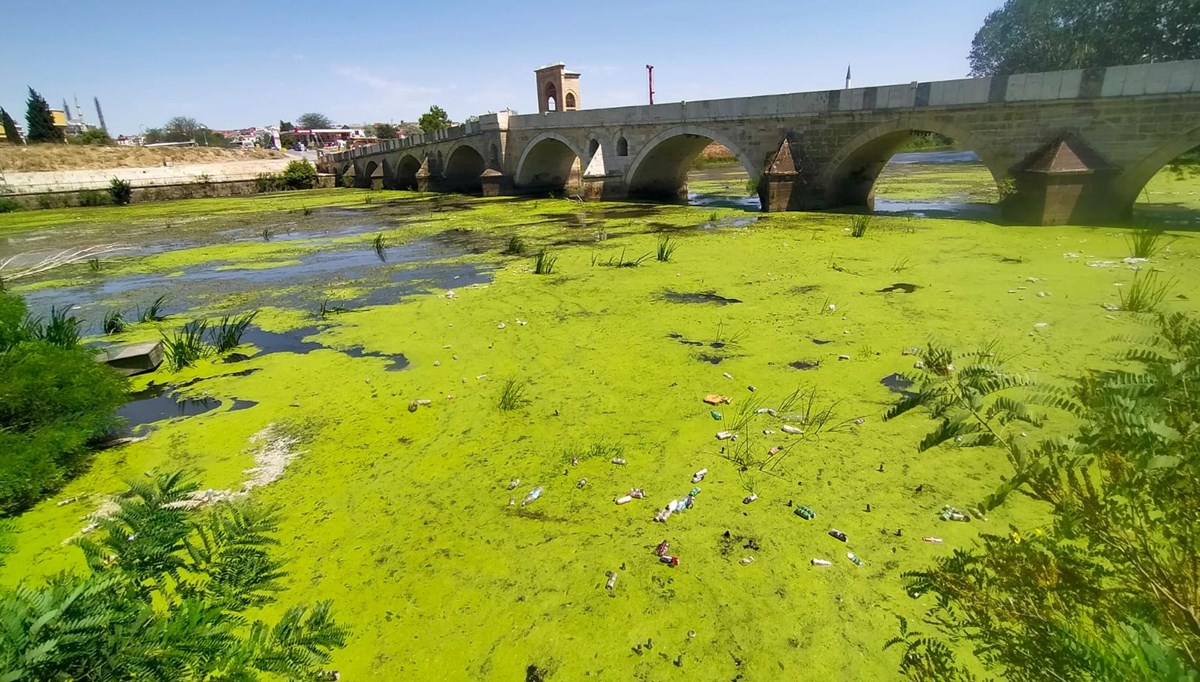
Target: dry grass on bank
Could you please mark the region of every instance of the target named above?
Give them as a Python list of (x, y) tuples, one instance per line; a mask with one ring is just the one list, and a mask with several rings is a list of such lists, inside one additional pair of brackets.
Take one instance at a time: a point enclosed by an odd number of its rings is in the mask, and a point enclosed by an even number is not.
[(169, 165), (195, 164), (284, 158), (280, 151), (260, 149), (224, 149), (209, 147), (146, 148), (142, 147), (109, 147), (51, 144), (20, 146), (0, 144), (0, 172), (24, 172), (142, 167), (159, 166), (165, 162)]

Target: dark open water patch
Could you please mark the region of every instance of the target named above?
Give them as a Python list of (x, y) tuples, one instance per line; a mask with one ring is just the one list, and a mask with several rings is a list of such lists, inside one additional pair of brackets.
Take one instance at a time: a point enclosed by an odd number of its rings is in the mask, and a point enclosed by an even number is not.
[(877, 293), (892, 293), (896, 292), (911, 293), (915, 292), (920, 286), (913, 284), (900, 282), (877, 290)]
[(260, 350), (254, 357), (281, 352), (304, 354), (327, 347), (318, 342), (304, 340), (304, 337), (315, 335), (321, 331), (321, 327), (315, 326), (302, 327), (282, 332), (272, 332), (264, 330), (251, 324), (242, 336), (241, 342), (252, 344)]
[[(218, 378), (249, 375), (261, 370), (255, 368), (209, 377), (202, 377), (176, 385), (162, 384), (153, 384), (142, 390), (131, 394), (128, 402), (116, 411), (117, 416), (125, 420), (123, 431), (130, 434), (135, 428), (161, 420), (198, 415), (217, 409), (223, 404), (222, 400), (209, 397), (193, 398), (182, 396), (180, 390), (200, 382)], [(229, 411), (243, 410), (258, 405), (257, 401), (239, 399), (234, 397)]]
[(721, 356), (702, 353), (697, 356), (698, 360), (714, 365), (720, 364), (725, 358)]
[[(376, 351), (369, 351), (360, 346), (353, 346), (346, 348), (333, 348), (317, 341), (306, 340), (306, 338), (317, 334), (324, 328), (319, 326), (306, 326), (282, 332), (270, 332), (251, 325), (241, 339), (243, 343), (250, 343), (259, 348), (259, 352), (252, 357), (259, 357), (280, 352), (304, 354), (320, 349), (334, 350), (352, 358), (373, 357), (383, 358), (390, 361), (386, 368), (387, 372), (408, 368), (409, 362), (404, 354), (389, 354)], [(242, 361), (251, 357), (237, 354)]]
[[(319, 290), (326, 285), (364, 280), (373, 289), (366, 297), (378, 296), (390, 302), (403, 295), (426, 292), (430, 288), (450, 288), (491, 280), (491, 267), (475, 264), (449, 263), (443, 261), (465, 255), (472, 250), (466, 237), (457, 242), (453, 237), (445, 234), (386, 247), (386, 263), (369, 244), (332, 244), (327, 248), (312, 248), (291, 256), (299, 263), (264, 269), (236, 269), (237, 263), (214, 261), (191, 267), (175, 273), (156, 273), (103, 277), (78, 285), (36, 290), (25, 294), (26, 303), (34, 314), (47, 315), (52, 306), (82, 306), (72, 312), (89, 328), (97, 328), (105, 313), (114, 308), (123, 309), (127, 318), (165, 292), (167, 314), (181, 317), (185, 311), (241, 294), (251, 294), (251, 300), (230, 314), (265, 305), (305, 308), (314, 307), (312, 290)], [(308, 293), (295, 293), (295, 287), (304, 288)], [(373, 286), (380, 278), (386, 282), (380, 287)], [(217, 269), (232, 264), (235, 269)]]
[(665, 300), (677, 303), (694, 303), (707, 304), (728, 305), (742, 302), (740, 299), (730, 298), (718, 295), (714, 291), (704, 292), (679, 292), (667, 290), (661, 295)]
[(410, 363), (403, 354), (388, 354), (375, 351), (367, 351), (361, 346), (354, 346), (340, 351), (346, 355), (353, 358), (370, 357), (376, 357), (391, 360), (385, 368), (386, 371), (396, 371), (406, 368)]
[(909, 389), (913, 386), (913, 382), (907, 379), (898, 373), (894, 373), (880, 379), (880, 383), (893, 392), (902, 395), (910, 395), (913, 393)]
[(821, 360), (798, 360), (789, 364), (789, 366), (795, 369), (804, 371), (818, 368), (821, 364)]
[(694, 341), (686, 339), (682, 334), (674, 333), (668, 334), (668, 338), (678, 340), (681, 344), (691, 346), (704, 346), (703, 342), (698, 341)]
[(823, 339), (813, 338), (812, 341), (815, 345), (826, 345), (831, 343), (834, 341)]

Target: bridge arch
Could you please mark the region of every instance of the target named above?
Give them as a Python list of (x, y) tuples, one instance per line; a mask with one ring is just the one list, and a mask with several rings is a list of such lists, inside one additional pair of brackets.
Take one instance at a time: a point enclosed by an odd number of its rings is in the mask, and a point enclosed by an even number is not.
[(868, 205), (876, 181), (881, 171), (898, 149), (916, 133), (926, 132), (939, 134), (953, 139), (977, 154), (992, 176), (998, 188), (1008, 175), (1008, 169), (1000, 166), (968, 130), (949, 122), (929, 117), (903, 117), (874, 127), (862, 132), (840, 148), (821, 174), (818, 186), (826, 189), (828, 202), (834, 205)]
[(762, 173), (762, 164), (756, 162), (735, 142), (724, 134), (708, 128), (692, 125), (679, 125), (667, 129), (652, 137), (638, 152), (631, 162), (626, 177), (627, 194), (632, 198), (673, 201), (686, 200), (686, 177), (692, 162), (710, 142), (716, 142), (728, 148), (736, 157), (753, 181), (757, 182)]
[(374, 189), (377, 176), (382, 176), (382, 171), (379, 161), (371, 160), (366, 163), (364, 174), (358, 179), (361, 186), (365, 188), (370, 188)]
[(417, 180), (416, 176), (420, 169), (421, 165), (421, 161), (414, 154), (403, 154), (396, 165), (396, 175), (395, 180), (397, 188), (403, 190), (417, 190)]
[(1123, 211), (1130, 211), (1138, 195), (1150, 180), (1166, 165), (1181, 155), (1200, 146), (1200, 124), (1196, 127), (1160, 147), (1141, 160), (1125, 169), (1114, 181), (1117, 204)]
[(465, 143), (460, 143), (450, 149), (443, 171), (443, 177), (446, 188), (450, 191), (471, 194), (478, 194), (482, 192), (482, 181), (480, 176), (486, 169), (486, 163), (483, 155), (472, 145)]
[(526, 145), (518, 162), (516, 176), (516, 186), (524, 190), (537, 191), (566, 192), (579, 182), (579, 176), (581, 172), (581, 161), (587, 157), (568, 139), (556, 133), (548, 132), (537, 136)]

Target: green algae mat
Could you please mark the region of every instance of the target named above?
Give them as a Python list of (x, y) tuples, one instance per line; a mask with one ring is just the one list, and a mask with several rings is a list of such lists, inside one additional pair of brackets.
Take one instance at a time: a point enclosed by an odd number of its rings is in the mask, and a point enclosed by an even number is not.
[[(133, 342), (171, 333), (191, 318), (260, 311), (237, 354), (133, 378), (144, 400), (178, 400), (178, 412), (132, 411), (136, 441), (98, 453), (92, 467), (57, 495), (15, 520), (15, 546), (0, 575), (7, 585), (83, 566), (78, 550), (64, 545), (127, 479), (159, 467), (194, 471), (214, 498), (243, 491), (284, 511), (278, 551), (290, 561), (286, 604), (331, 599), (354, 635), (333, 660), (343, 679), (522, 679), (532, 665), (551, 679), (892, 679), (898, 662), (882, 644), (896, 632), (896, 617), (919, 618), (925, 605), (904, 592), (900, 575), (970, 543), (976, 534), (1037, 525), (1040, 511), (1019, 501), (970, 524), (939, 519), (944, 504), (965, 508), (993, 489), (1005, 473), (1000, 453), (946, 448), (918, 455), (915, 446), (931, 424), (918, 415), (887, 423), (880, 417), (903, 388), (889, 377), (913, 366), (905, 350), (934, 339), (964, 350), (995, 341), (1015, 367), (1052, 381), (1115, 364), (1113, 337), (1144, 332), (1144, 319), (1114, 309), (1140, 267), (1171, 285), (1160, 309), (1195, 311), (1200, 297), (1200, 242), (1187, 230), (1165, 233), (1165, 248), (1148, 262), (1129, 261), (1128, 229), (1008, 227), (976, 220), (876, 216), (863, 238), (851, 237), (851, 216), (832, 214), (751, 214), (739, 210), (533, 200), (442, 198), (407, 193), (342, 191), (248, 199), (0, 216), (4, 255), (93, 243), (123, 244), (94, 267), (81, 263), (9, 284), (38, 310), (69, 301), (92, 327), (113, 308), (131, 317), (165, 293), (167, 318), (92, 341)], [(1159, 188), (1195, 211), (1193, 191), (1167, 177)], [(656, 513), (695, 490), (691, 505), (656, 523)], [(551, 274), (534, 274), (534, 253), (556, 257)], [(666, 263), (655, 258), (663, 239), (676, 248)], [(665, 540), (678, 566), (662, 562), (657, 549)], [(637, 487), (646, 496), (615, 503)]]

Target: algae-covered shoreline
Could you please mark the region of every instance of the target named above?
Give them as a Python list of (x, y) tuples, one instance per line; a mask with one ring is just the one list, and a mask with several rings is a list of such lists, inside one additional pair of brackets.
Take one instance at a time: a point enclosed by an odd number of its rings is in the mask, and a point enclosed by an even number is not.
[[(0, 216), (3, 251), (84, 240), (137, 242), (140, 248), (107, 258), (97, 273), (80, 263), (13, 288), (45, 307), (70, 291), (87, 321), (116, 306), (131, 310), (166, 292), (168, 320), (134, 327), (115, 341), (151, 339), (195, 317), (258, 309), (257, 326), (270, 333), (304, 330), (305, 352), (238, 350), (250, 358), (231, 364), (209, 359), (173, 375), (163, 368), (134, 384), (193, 382), (180, 393), (223, 401), (212, 412), (154, 423), (147, 439), (105, 452), (57, 497), (81, 499), (61, 508), (50, 499), (14, 521), (16, 548), (0, 574), (6, 585), (82, 565), (77, 551), (61, 544), (122, 481), (158, 467), (194, 469), (206, 488), (237, 489), (254, 463), (254, 435), (272, 427), (296, 437), (299, 453), (280, 479), (252, 493), (284, 511), (279, 551), (290, 560), (289, 591), (303, 601), (331, 598), (354, 632), (333, 662), (346, 679), (513, 679), (533, 663), (562, 679), (800, 677), (813, 668), (855, 678), (890, 679), (897, 661), (881, 647), (895, 632), (896, 616), (918, 617), (925, 605), (905, 595), (900, 575), (970, 542), (977, 533), (1038, 523), (1039, 509), (1018, 502), (969, 525), (938, 520), (942, 505), (967, 506), (992, 490), (1004, 472), (994, 452), (948, 448), (917, 454), (923, 420), (881, 421), (895, 395), (880, 380), (913, 365), (902, 351), (932, 338), (962, 349), (997, 340), (1015, 368), (1055, 382), (1116, 363), (1110, 338), (1144, 331), (1137, 315), (1107, 310), (1140, 265), (1173, 282), (1163, 310), (1195, 311), (1200, 274), (1195, 233), (1171, 231), (1167, 248), (1147, 264), (1126, 264), (1128, 228), (1005, 227), (987, 221), (879, 216), (861, 239), (850, 236), (850, 217), (834, 214), (748, 214), (737, 209), (474, 199), (344, 190), (246, 201), (209, 200), (154, 206)], [(738, 446), (764, 451), (799, 441), (771, 471), (739, 471), (730, 442), (716, 439), (747, 405), (777, 406), (796, 389), (814, 390), (848, 428), (805, 438), (784, 434), (763, 414), (742, 427)], [(694, 508), (658, 524), (653, 513), (691, 490), (694, 471), (708, 469)], [(526, 402), (507, 412), (498, 403), (509, 378), (524, 386)], [(559, 258), (552, 275), (533, 275), (530, 254), (544, 248)], [(1167, 178), (1152, 187), (1195, 209), (1196, 198)], [(674, 568), (659, 563), (653, 549), (665, 539), (682, 562)], [(678, 246), (669, 263), (652, 256), (665, 236)], [(524, 239), (527, 256), (502, 254), (514, 233)], [(648, 497), (618, 506), (612, 501), (636, 486)], [(529, 506), (512, 505), (537, 485), (545, 494)], [(649, 254), (636, 268), (603, 265)], [(701, 400), (714, 392), (732, 399), (714, 408)], [(810, 522), (792, 513), (798, 504), (817, 512)], [(848, 534), (845, 545), (826, 534), (831, 526)], [(233, 411), (234, 399), (257, 404)]]

